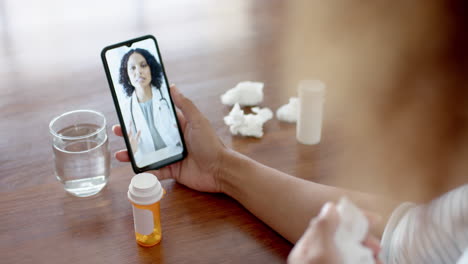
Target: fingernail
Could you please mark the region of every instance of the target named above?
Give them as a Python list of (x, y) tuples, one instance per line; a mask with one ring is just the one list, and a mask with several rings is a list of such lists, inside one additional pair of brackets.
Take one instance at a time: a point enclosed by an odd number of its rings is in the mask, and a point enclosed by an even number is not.
[(319, 214), (319, 217), (324, 217), (329, 211), (332, 205), (332, 203), (330, 202), (326, 202), (328, 203), (325, 203), (321, 210)]

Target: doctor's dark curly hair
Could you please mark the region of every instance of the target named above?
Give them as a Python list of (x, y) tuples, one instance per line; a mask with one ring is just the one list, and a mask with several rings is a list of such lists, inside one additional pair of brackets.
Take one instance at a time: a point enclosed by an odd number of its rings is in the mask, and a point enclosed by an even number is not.
[(119, 79), (119, 83), (122, 84), (126, 95), (130, 97), (134, 93), (135, 87), (131, 83), (128, 73), (127, 69), (129, 57), (134, 53), (138, 53), (142, 55), (145, 59), (150, 68), (151, 74), (151, 85), (155, 86), (156, 88), (160, 89), (162, 82), (162, 68), (154, 56), (148, 51), (144, 49), (136, 48), (137, 49), (132, 49), (127, 52), (122, 58), (120, 67), (119, 71), (120, 75)]

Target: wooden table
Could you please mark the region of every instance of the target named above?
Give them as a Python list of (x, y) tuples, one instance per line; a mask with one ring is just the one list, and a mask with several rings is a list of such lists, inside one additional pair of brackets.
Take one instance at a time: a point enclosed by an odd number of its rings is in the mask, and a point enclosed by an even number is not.
[(253, 216), (234, 200), (222, 194), (205, 194), (188, 189), (171, 180), (162, 181), (167, 194), (161, 203), (163, 238), (161, 243), (151, 248), (140, 247), (135, 242), (131, 206), (126, 197), (126, 192), (132, 171), (127, 167), (113, 169), (109, 185), (97, 196), (79, 199), (65, 193), (59, 183), (43, 184), (17, 191), (2, 194), (1, 247), (2, 263), (152, 263), (220, 263), (224, 262), (239, 263), (281, 263), (287, 257), (291, 245), (276, 233)]
[(177, 84), (182, 92), (192, 99), (208, 118), (225, 144), (267, 165), (301, 177), (312, 175), (321, 176), (326, 168), (315, 165), (313, 160), (322, 159), (327, 153), (322, 146), (302, 146), (295, 141), (295, 126), (272, 119), (264, 127), (265, 136), (261, 139), (232, 137), (221, 119), (231, 110), (220, 103), (219, 96), (240, 81), (252, 80), (265, 82), (265, 101), (261, 104), (275, 110), (292, 96), (282, 88), (280, 45), (284, 35), (285, 3), (281, 1), (231, 1), (221, 4), (215, 0), (195, 1), (138, 1), (138, 6), (124, 1), (110, 1), (106, 4), (94, 1), (82, 1), (71, 6), (60, 2), (42, 1), (40, 7), (31, 0), (28, 12), (12, 1), (0, 1), (2, 19), (0, 85), (0, 263), (284, 263), (292, 245), (255, 217), (234, 200), (222, 194), (209, 194), (193, 191), (171, 180), (162, 181), (168, 193), (162, 202), (163, 241), (153, 248), (142, 248), (135, 244), (131, 206), (126, 197), (127, 188), (133, 173), (128, 164), (121, 164), (113, 160), (109, 184), (97, 197), (77, 198), (67, 195), (54, 175), (52, 149), (47, 125), (54, 116), (73, 109), (88, 108), (103, 112), (109, 122), (110, 147), (113, 152), (124, 147), (123, 139), (111, 135), (110, 125), (118, 122), (99, 57), (100, 49), (109, 44), (145, 34), (152, 34), (159, 38), (169, 80)]

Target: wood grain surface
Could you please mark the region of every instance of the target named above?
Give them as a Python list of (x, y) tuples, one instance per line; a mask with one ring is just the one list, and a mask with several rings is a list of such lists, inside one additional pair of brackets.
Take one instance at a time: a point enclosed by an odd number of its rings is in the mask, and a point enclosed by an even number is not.
[(186, 188), (171, 180), (163, 181), (163, 187), (167, 190), (167, 194), (161, 202), (161, 218), (163, 233), (163, 239), (161, 243), (151, 248), (144, 248), (137, 245), (134, 236), (131, 206), (126, 196), (129, 180), (133, 173), (129, 167), (112, 170), (112, 178), (108, 186), (97, 196), (79, 199), (65, 193), (60, 185), (53, 183), (26, 188), (19, 192), (9, 192), (2, 195), (1, 245), (2, 263), (187, 263), (221, 263), (225, 262), (238, 263), (254, 262), (279, 263), (285, 259), (290, 249), (290, 244), (268, 227), (258, 220), (235, 201), (224, 195), (200, 193)]
[(109, 183), (101, 193), (94, 197), (79, 199), (66, 194), (54, 175), (52, 145), (47, 126), (52, 118), (66, 111), (77, 109), (92, 109), (102, 112), (107, 118), (111, 152), (124, 148), (123, 140), (111, 134), (110, 127), (118, 121), (99, 55), (103, 46), (146, 34), (156, 35), (159, 41), (169, 80), (193, 101), (207, 117), (225, 144), (267, 165), (300, 177), (320, 179), (328, 169), (326, 163), (317, 164), (314, 160), (326, 160), (333, 150), (325, 132), (324, 143), (317, 146), (304, 146), (297, 143), (295, 137), (295, 125), (281, 123), (275, 118), (264, 125), (264, 138), (256, 139), (231, 136), (222, 119), (231, 109), (221, 104), (219, 96), (228, 89), (245, 80), (265, 82), (265, 98), (261, 106), (275, 110), (292, 96), (282, 86), (281, 42), (284, 37), (284, 23), (288, 19), (284, 1), (250, 0), (218, 2), (213, 0), (193, 1), (95, 1), (87, 0), (74, 3), (48, 0), (40, 1), (12, 1), (0, 0), (0, 59), (0, 174), (0, 263), (284, 263), (292, 245), (255, 217), (234, 200), (224, 195), (195, 192), (170, 180), (162, 182), (168, 192), (162, 203), (163, 242), (152, 248), (142, 248), (135, 244), (131, 206), (126, 197), (127, 188), (133, 174), (129, 164), (122, 164), (113, 159)]

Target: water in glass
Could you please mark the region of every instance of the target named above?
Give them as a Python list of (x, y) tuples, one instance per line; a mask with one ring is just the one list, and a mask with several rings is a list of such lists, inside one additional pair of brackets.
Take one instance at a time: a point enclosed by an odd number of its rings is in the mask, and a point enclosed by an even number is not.
[[(99, 133), (93, 135), (92, 134), (101, 128), (93, 124), (76, 124), (62, 129), (56, 133), (65, 137), (83, 137), (82, 139), (74, 140), (69, 140), (61, 138), (54, 138), (53, 148), (55, 159), (55, 170), (58, 180), (62, 182), (66, 191), (76, 196), (83, 197), (93, 195), (97, 193), (106, 185), (109, 174), (110, 162), (110, 155), (106, 130), (102, 129)], [(92, 135), (88, 138), (86, 135)]]

